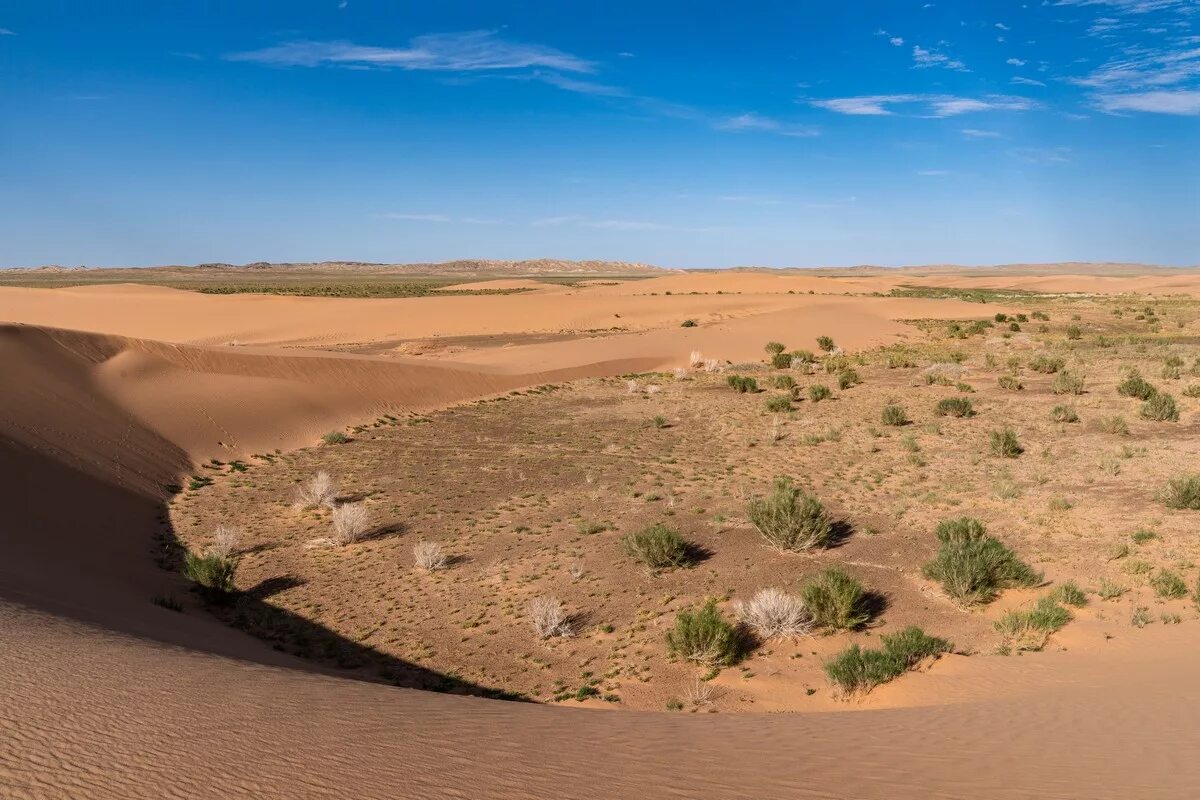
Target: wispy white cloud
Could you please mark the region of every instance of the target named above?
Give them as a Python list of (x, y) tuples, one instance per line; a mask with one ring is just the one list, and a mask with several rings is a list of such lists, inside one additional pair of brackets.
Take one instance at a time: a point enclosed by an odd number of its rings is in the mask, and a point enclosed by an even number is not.
[(1177, 90), (1175, 91), (1156, 91), (1121, 94), (1100, 94), (1095, 99), (1098, 108), (1108, 113), (1141, 112), (1188, 116), (1200, 116), (1200, 90)]
[(713, 232), (719, 228), (679, 226), (656, 221), (627, 219), (594, 219), (578, 215), (566, 215), (532, 220), (531, 225), (537, 227), (550, 227), (567, 226), (604, 231), (629, 232)]
[(971, 138), (1000, 138), (1001, 134), (997, 131), (972, 128), (965, 128), (960, 131), (964, 136)]
[(889, 38), (889, 43), (894, 46), (899, 47), (904, 45), (904, 38), (897, 36)]
[(752, 112), (738, 115), (714, 121), (714, 127), (720, 130), (736, 132), (768, 132), (786, 136), (805, 137), (818, 136), (821, 132), (815, 127), (784, 122), (777, 119)]
[(1014, 57), (1006, 60), (1006, 64), (1012, 66), (1021, 67), (1026, 65), (1026, 61)]
[(1034, 102), (1026, 98), (1007, 95), (989, 95), (979, 98), (969, 98), (950, 95), (897, 94), (893, 95), (877, 95), (807, 101), (812, 105), (846, 115), (885, 116), (896, 114), (895, 106), (921, 106), (925, 112), (917, 115), (938, 118), (985, 111), (1024, 111), (1037, 107)]
[(456, 33), (423, 35), (410, 40), (405, 47), (386, 47), (361, 45), (346, 41), (289, 41), (258, 50), (229, 54), (227, 60), (285, 67), (289, 66), (306, 67), (331, 66), (443, 71), (495, 71), (534, 68), (543, 68), (576, 73), (590, 73), (596, 71), (593, 63), (555, 48), (537, 44), (514, 42), (499, 38), (494, 31), (481, 30)]
[(1022, 161), (1033, 164), (1048, 165), (1066, 163), (1071, 162), (1072, 150), (1068, 147), (1061, 147), (1039, 148), (1029, 147), (1031, 148), (1018, 148), (1010, 151), (1010, 155)]
[(13, 31), (9, 29), (5, 28), (0, 28), (0, 36), (16, 36), (17, 34)]
[(471, 217), (465, 217), (460, 220), (465, 224), (480, 225), (490, 225), (499, 224), (503, 220), (498, 219)]
[(923, 177), (944, 177), (953, 174), (949, 171), (940, 169), (927, 169), (923, 170), (917, 170), (916, 175)]
[(1020, 76), (1015, 76), (1010, 79), (1010, 83), (1018, 85), (1034, 86), (1041, 87), (1046, 87), (1047, 84), (1038, 80)]
[(915, 68), (921, 69), (923, 68), (940, 67), (957, 71), (969, 71), (964, 63), (958, 59), (954, 59), (939, 51), (923, 48), (918, 45), (914, 45), (912, 53)]
[(438, 223), (446, 223), (451, 221), (450, 217), (442, 214), (424, 213), (406, 213), (390, 212), (376, 215), (377, 219), (404, 221), (414, 221)]
[(1139, 14), (1158, 11), (1188, 8), (1194, 5), (1194, 0), (1058, 0), (1054, 5), (1063, 6), (1107, 6), (1123, 12)]
[(564, 215), (562, 216), (557, 216), (541, 218), (533, 220), (530, 224), (536, 227), (551, 227), (563, 225), (581, 221), (583, 218), (577, 215)]
[(996, 28), (1003, 31), (1010, 31), (1011, 29), (1009, 26), (1001, 22), (997, 22), (994, 26)]
[(754, 205), (769, 206), (775, 206), (786, 205), (787, 201), (775, 197), (754, 195), (721, 195), (716, 199), (726, 202)]

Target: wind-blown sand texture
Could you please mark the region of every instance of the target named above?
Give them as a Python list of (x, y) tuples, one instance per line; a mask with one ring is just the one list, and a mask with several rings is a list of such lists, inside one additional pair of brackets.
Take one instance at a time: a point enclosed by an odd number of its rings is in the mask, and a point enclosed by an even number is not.
[(136, 285), (0, 291), (0, 360), (6, 376), (0, 396), (0, 473), (6, 517), (0, 537), (0, 795), (15, 797), (624, 797), (636, 793), (678, 798), (841, 797), (1188, 797), (1200, 783), (1194, 664), (1200, 633), (1195, 624), (1154, 626), (1103, 645), (1084, 643), (1019, 659), (945, 659), (907, 708), (848, 705), (840, 712), (769, 715), (609, 713), (443, 695), (338, 678), (336, 672), (286, 655), (206, 614), (177, 614), (147, 601), (179, 588), (179, 576), (156, 565), (156, 534), (167, 520), (162, 485), (179, 481), (200, 462), (310, 445), (319, 433), (379, 416), (432, 410), (533, 385), (681, 366), (694, 349), (726, 361), (758, 360), (767, 339), (799, 343), (828, 334), (850, 351), (907, 341), (915, 332), (905, 319), (978, 319), (1019, 308), (954, 300), (878, 296), (901, 284), (1084, 293), (1200, 294), (1196, 276), (830, 277), (706, 272), (583, 287), (549, 285), (518, 294), (375, 300), (203, 294)]

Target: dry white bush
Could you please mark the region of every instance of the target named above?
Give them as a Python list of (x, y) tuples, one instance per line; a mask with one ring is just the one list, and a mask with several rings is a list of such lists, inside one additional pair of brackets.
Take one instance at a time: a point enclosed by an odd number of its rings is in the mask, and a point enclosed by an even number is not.
[(709, 683), (704, 681), (697, 676), (687, 687), (684, 692), (685, 698), (688, 703), (697, 707), (710, 704), (717, 696), (716, 687)]
[(369, 525), (369, 515), (364, 503), (346, 503), (336, 506), (332, 513), (332, 522), (334, 530), (333, 542), (337, 544), (346, 545), (357, 541), (367, 532)]
[(947, 379), (959, 380), (966, 374), (967, 368), (960, 364), (952, 362), (944, 362), (930, 365), (922, 371), (923, 375), (938, 377), (943, 377)]
[(220, 523), (213, 532), (213, 541), (206, 549), (206, 553), (223, 559), (228, 558), (236, 551), (242, 534), (241, 529)]
[(582, 578), (585, 573), (585, 568), (583, 559), (579, 559), (574, 562), (570, 568), (570, 574), (573, 580), (578, 580)]
[(313, 508), (325, 506), (333, 507), (337, 494), (337, 487), (328, 473), (320, 471), (308, 482), (299, 488), (297, 504), (303, 508)]
[(769, 441), (773, 443), (780, 441), (785, 435), (783, 428), (783, 423), (779, 415), (774, 415), (772, 421), (768, 436), (769, 436)]
[(413, 548), (414, 561), (418, 567), (431, 571), (439, 570), (445, 568), (448, 563), (448, 557), (439, 543), (421, 540)]
[(686, 369), (682, 367), (676, 367), (673, 371), (674, 378), (678, 381), (686, 380), (688, 376), (688, 373)]
[(704, 368), (706, 372), (712, 373), (721, 371), (721, 366), (719, 360), (714, 358), (709, 358), (704, 361)]
[(556, 597), (537, 597), (529, 603), (529, 610), (530, 618), (535, 630), (540, 638), (545, 639), (553, 637), (572, 637), (574, 633), (570, 618), (566, 613), (562, 604)]
[(646, 387), (646, 393), (651, 395), (656, 394), (661, 391), (661, 386), (655, 384), (651, 384)]
[(769, 588), (758, 591), (749, 602), (736, 602), (734, 609), (739, 621), (764, 638), (770, 638), (776, 636), (797, 636), (809, 634), (813, 626), (813, 615), (806, 609), (801, 599), (787, 594), (775, 588)]
[(689, 360), (689, 366), (694, 367), (700, 367), (705, 363), (701, 351), (693, 350), (690, 355)]
[(635, 394), (639, 392), (639, 386), (636, 380), (630, 380), (627, 384), (627, 394)]

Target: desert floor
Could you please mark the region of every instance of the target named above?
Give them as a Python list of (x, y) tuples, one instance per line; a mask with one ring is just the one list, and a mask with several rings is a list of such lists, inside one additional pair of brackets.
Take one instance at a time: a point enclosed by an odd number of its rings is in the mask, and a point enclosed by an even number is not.
[[(608, 797), (655, 785), (665, 797), (962, 797), (1185, 797), (1196, 783), (1193, 660), (1197, 644), (1195, 511), (1169, 509), (1157, 499), (1169, 480), (1196, 469), (1200, 338), (1200, 279), (1188, 277), (991, 276), (813, 277), (753, 273), (677, 275), (590, 285), (492, 284), (518, 293), (366, 299), (204, 294), (140, 285), (0, 290), (0, 355), (7, 377), (0, 401), (7, 521), (0, 547), (0, 787), (12, 797), (363, 796)], [(842, 566), (879, 598), (861, 629), (760, 642), (736, 665), (712, 671), (668, 657), (663, 639), (678, 613), (714, 596), (726, 612), (765, 586), (792, 591), (826, 566)], [(985, 605), (963, 607), (921, 574), (941, 519), (973, 515), (1045, 578)], [(813, 491), (845, 529), (836, 546), (795, 555), (766, 548), (745, 509), (780, 474)], [(868, 647), (910, 624), (954, 642), (953, 651), (865, 694), (844, 695), (828, 682), (822, 664), (851, 643)], [(209, 608), (177, 571), (182, 551), (206, 547), (219, 523), (241, 528), (237, 602)], [(1035, 651), (1020, 651), (993, 624), (1070, 581), (1086, 591), (1086, 602)], [(296, 488), (319, 470), (334, 476), (343, 499), (366, 504), (373, 535), (347, 546), (329, 546), (329, 510), (295, 508)], [(659, 521), (679, 530), (697, 553), (690, 567), (652, 573), (628, 560), (620, 538)], [(1179, 421), (1151, 421), (1115, 386), (1133, 368), (1178, 402)], [(556, 595), (575, 616), (575, 636), (541, 641), (526, 620), (529, 600)], [(819, 354), (811, 367), (773, 370), (762, 347), (772, 340)], [(444, 571), (414, 569), (413, 544), (438, 542), (453, 559)], [(1024, 449), (1015, 459), (992, 454), (988, 434), (1011, 426)], [(973, 417), (938, 417), (933, 409), (944, 397), (970, 398)], [(1061, 370), (1083, 377), (1082, 394), (1053, 393)], [(764, 391), (740, 394), (725, 385), (729, 375), (753, 376)], [(1015, 331), (1005, 322), (961, 333), (996, 314), (1026, 315)], [(1184, 581), (1186, 596), (1161, 596), (1164, 573)], [(783, 378), (798, 386), (790, 409), (766, 410), (767, 399), (792, 395)], [(883, 406), (903, 406), (909, 424), (884, 425)], [(1056, 375), (1031, 368), (1038, 356), (1063, 360)], [(816, 337), (831, 336), (844, 354), (820, 355)], [(1053, 421), (1058, 405), (1072, 406), (1079, 422)], [(814, 403), (808, 386), (830, 385), (832, 397)], [(518, 696), (538, 703), (504, 702), (459, 694)], [(693, 350), (717, 362), (708, 370), (691, 365)], [(346, 433), (345, 444), (320, 444), (329, 431)], [(859, 379), (838, 388), (846, 367)]]

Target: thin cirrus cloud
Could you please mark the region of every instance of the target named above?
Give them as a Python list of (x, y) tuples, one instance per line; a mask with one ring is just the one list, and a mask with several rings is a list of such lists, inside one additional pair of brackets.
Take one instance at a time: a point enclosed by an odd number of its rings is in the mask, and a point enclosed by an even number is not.
[(960, 131), (965, 137), (978, 139), (987, 138), (1000, 138), (1001, 134), (996, 131), (983, 129), (969, 128), (965, 128)]
[(918, 116), (941, 118), (986, 111), (1024, 111), (1037, 107), (1034, 102), (1026, 98), (1007, 95), (988, 95), (981, 98), (969, 98), (947, 95), (896, 94), (892, 95), (875, 95), (817, 100), (808, 101), (811, 105), (845, 115), (870, 116), (891, 116), (898, 113), (894, 107), (918, 107), (922, 112)]
[(807, 137), (820, 135), (819, 129), (809, 126), (786, 123), (776, 119), (751, 112), (715, 121), (713, 126), (719, 130), (738, 132), (754, 131), (775, 133), (784, 136)]
[(345, 41), (290, 41), (257, 50), (228, 54), (225, 59), (283, 67), (315, 67), (322, 66), (439, 71), (489, 71), (543, 68), (575, 73), (593, 73), (596, 67), (592, 62), (548, 46), (508, 41), (497, 37), (493, 31), (469, 31), (460, 33), (422, 35), (414, 38), (404, 47), (385, 47), (361, 45)]
[(676, 232), (699, 233), (714, 232), (722, 229), (711, 227), (693, 227), (679, 226), (653, 221), (618, 219), (592, 219), (577, 215), (567, 215), (535, 219), (530, 224), (536, 227), (555, 227), (568, 225), (582, 228), (605, 231), (630, 232)]
[(0, 36), (16, 36), (15, 32), (9, 29), (5, 28), (0, 28)]
[(1200, 90), (1177, 90), (1175, 91), (1159, 91), (1119, 94), (1100, 94), (1095, 98), (1096, 106), (1106, 113), (1142, 112), (1186, 116), (1200, 116)]
[(923, 48), (918, 45), (914, 45), (912, 53), (914, 68), (918, 69), (940, 67), (956, 71), (969, 71), (964, 63), (960, 60), (952, 58), (938, 51)]

